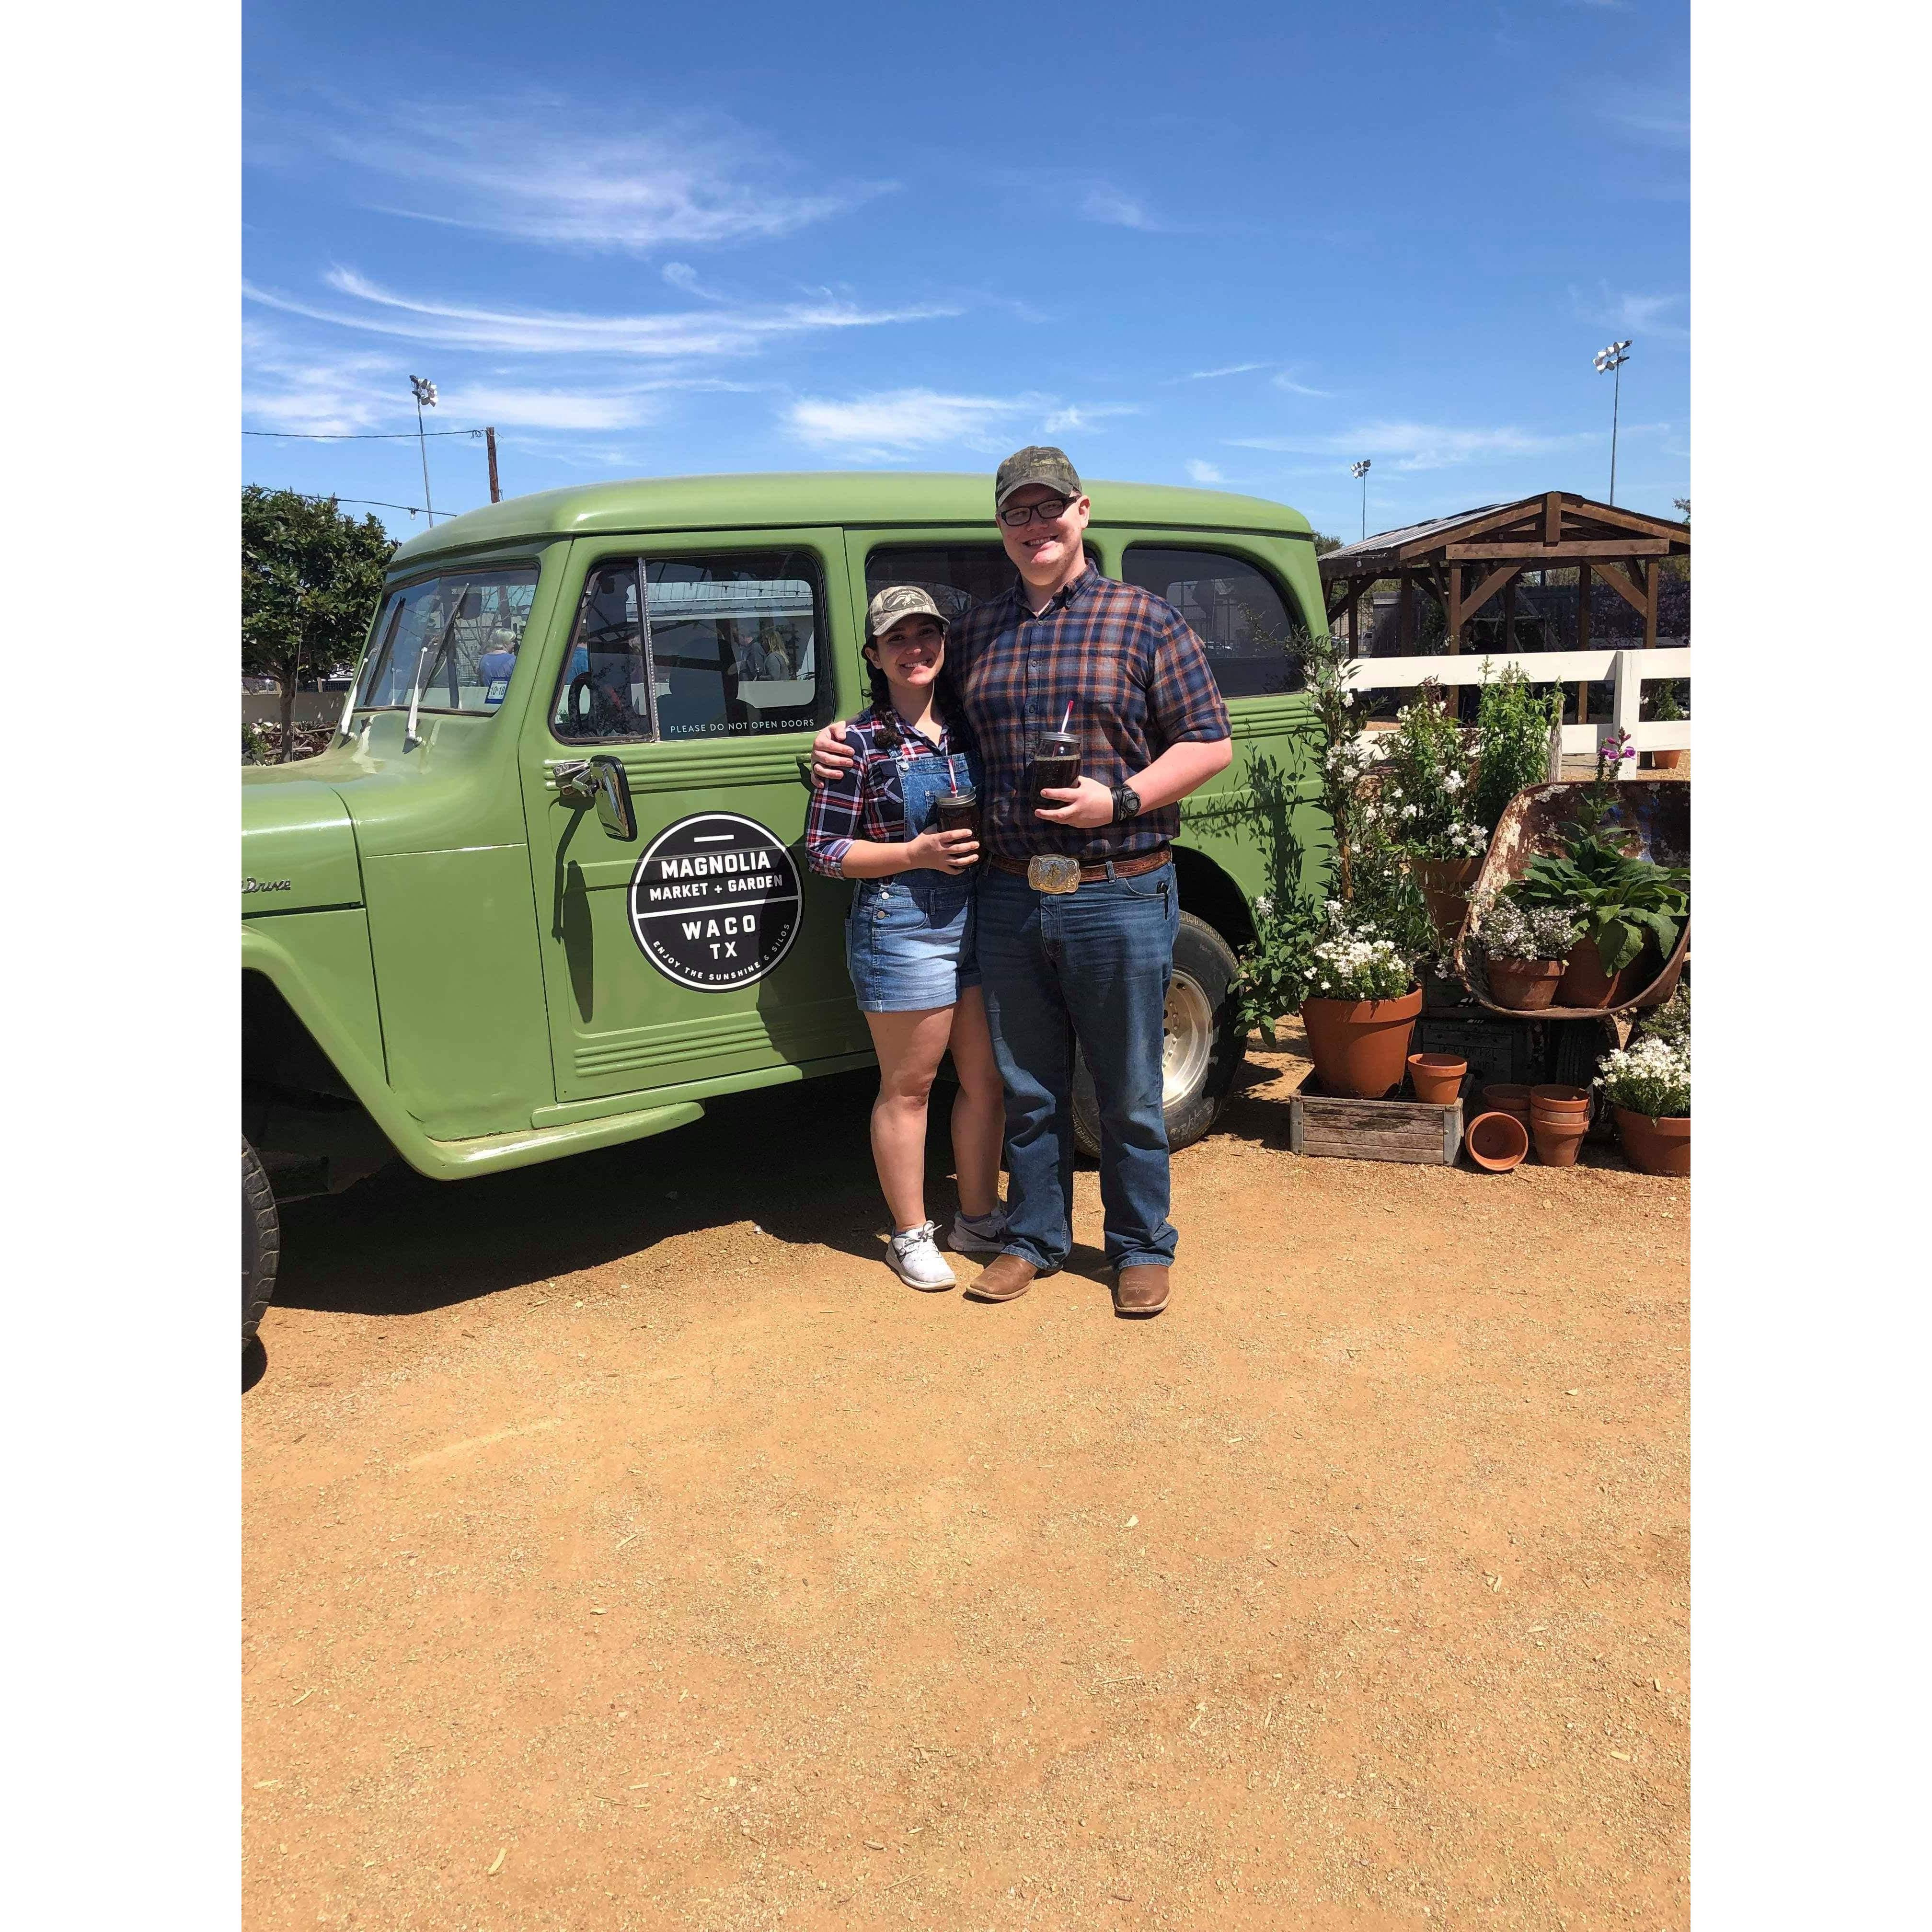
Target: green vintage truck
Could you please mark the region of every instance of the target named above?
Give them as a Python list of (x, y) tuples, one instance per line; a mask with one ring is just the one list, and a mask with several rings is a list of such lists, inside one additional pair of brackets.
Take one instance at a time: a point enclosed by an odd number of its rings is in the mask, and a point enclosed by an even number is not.
[[(424, 1175), (456, 1180), (655, 1135), (698, 1119), (710, 1098), (866, 1065), (872, 1058), (843, 964), (845, 884), (811, 874), (801, 857), (812, 734), (866, 702), (861, 619), (872, 591), (890, 582), (920, 583), (957, 613), (1012, 584), (983, 476), (820, 473), (655, 478), (539, 493), (455, 518), (400, 547), (338, 731), (323, 754), (287, 766), (244, 769), (242, 885), (244, 1341), (272, 1292), (279, 1239), (276, 1202), (344, 1188), (398, 1155)], [(1174, 602), (1205, 642), (1234, 720), (1235, 764), (1189, 804), (1176, 860), (1184, 914), (1168, 1016), (1167, 1114), (1176, 1146), (1204, 1134), (1233, 1086), (1241, 1053), (1232, 983), (1254, 894), (1323, 842), (1292, 638), (1327, 626), (1310, 526), (1292, 509), (1238, 494), (1095, 482), (1088, 547), (1099, 567)], [(1090, 1088), (1082, 1094), (1082, 1132), (1092, 1146)]]

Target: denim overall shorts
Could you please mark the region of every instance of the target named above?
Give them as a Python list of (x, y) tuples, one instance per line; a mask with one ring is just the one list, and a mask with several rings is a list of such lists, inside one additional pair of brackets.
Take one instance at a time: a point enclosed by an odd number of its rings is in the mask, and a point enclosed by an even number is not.
[[(974, 876), (918, 869), (888, 878), (857, 881), (845, 925), (848, 969), (860, 1008), (866, 1012), (922, 1010), (951, 1006), (963, 991), (980, 983), (974, 948)], [(970, 778), (976, 786), (980, 776), (965, 754), (907, 757), (903, 745), (896, 754), (905, 805), (906, 838), (932, 827), (937, 798)]]

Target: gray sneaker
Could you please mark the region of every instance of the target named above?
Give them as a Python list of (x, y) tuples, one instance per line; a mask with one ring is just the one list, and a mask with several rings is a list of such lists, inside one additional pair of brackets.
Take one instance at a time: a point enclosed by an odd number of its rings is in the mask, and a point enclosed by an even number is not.
[(957, 1278), (946, 1262), (934, 1238), (937, 1225), (929, 1220), (918, 1227), (891, 1234), (887, 1256), (889, 1264), (908, 1286), (928, 1292), (956, 1286)]
[(953, 1251), (966, 1254), (989, 1255), (1001, 1253), (1006, 1235), (1006, 1219), (1004, 1211), (998, 1207), (987, 1215), (974, 1220), (957, 1212), (949, 1234), (948, 1245)]

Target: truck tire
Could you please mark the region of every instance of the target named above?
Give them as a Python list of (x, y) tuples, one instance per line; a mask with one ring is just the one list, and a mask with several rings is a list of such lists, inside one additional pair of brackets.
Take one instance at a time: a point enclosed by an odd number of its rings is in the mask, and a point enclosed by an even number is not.
[(245, 1138), (242, 1142), (242, 1346), (244, 1349), (255, 1338), (260, 1320), (273, 1293), (279, 1258), (279, 1216), (272, 1189), (256, 1153)]
[[(1170, 1150), (1178, 1150), (1206, 1136), (1232, 1094), (1245, 1049), (1235, 990), (1238, 962), (1232, 950), (1212, 926), (1184, 910), (1180, 914), (1165, 1018), (1164, 1108)], [(1100, 1114), (1092, 1078), (1082, 1055), (1076, 1057), (1072, 1098), (1075, 1138), (1080, 1150), (1096, 1159), (1100, 1152)]]

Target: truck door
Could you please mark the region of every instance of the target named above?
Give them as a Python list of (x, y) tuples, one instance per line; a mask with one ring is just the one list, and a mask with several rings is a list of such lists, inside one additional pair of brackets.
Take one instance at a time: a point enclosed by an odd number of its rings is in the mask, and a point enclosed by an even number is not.
[[(841, 667), (857, 661), (840, 532), (792, 530), (746, 536), (580, 539), (573, 544), (548, 701), (530, 712), (523, 768), (559, 1103), (568, 1104), (868, 1054), (870, 1042), (845, 970), (842, 925), (850, 888), (808, 872), (802, 847), (808, 794), (800, 769), (815, 730), (842, 710)], [(622, 759), (637, 814), (636, 842), (614, 841), (592, 811), (569, 807), (557, 796), (556, 766), (602, 752)]]

